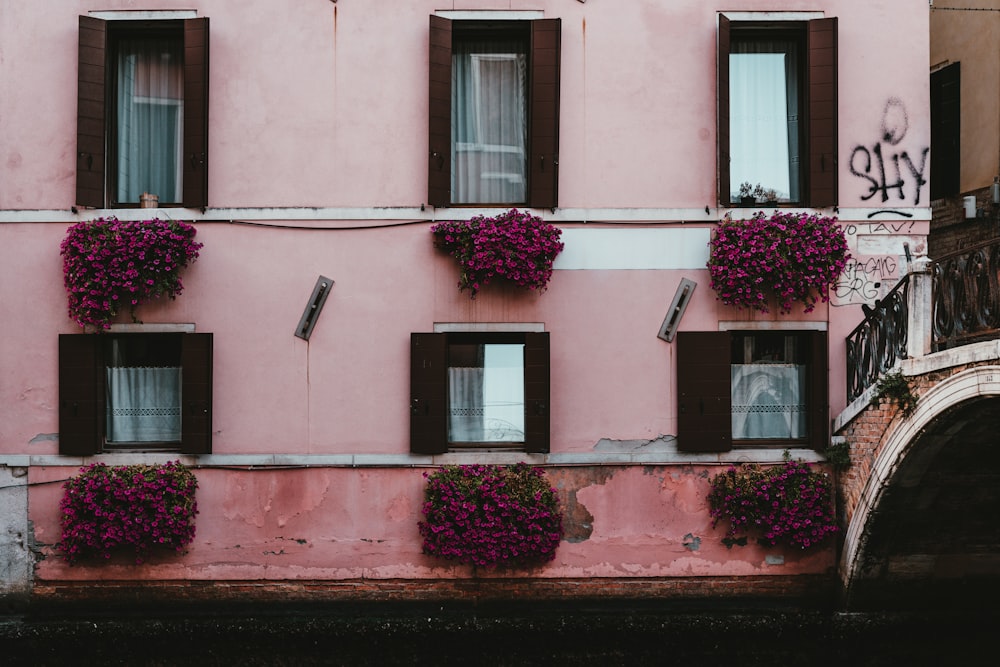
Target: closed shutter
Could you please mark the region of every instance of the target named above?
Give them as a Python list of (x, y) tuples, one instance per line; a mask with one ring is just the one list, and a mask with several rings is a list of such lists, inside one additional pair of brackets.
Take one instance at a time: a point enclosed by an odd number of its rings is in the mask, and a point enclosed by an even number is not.
[(181, 452), (188, 454), (208, 454), (212, 452), (213, 348), (213, 333), (194, 333), (181, 335), (181, 359), (182, 375), (181, 398), (182, 402), (181, 435)]
[(183, 206), (191, 208), (205, 208), (208, 203), (208, 106), (209, 84), (209, 18), (184, 20), (184, 125)]
[(76, 205), (103, 209), (105, 200), (106, 73), (107, 28), (104, 20), (80, 15), (79, 20), (78, 53), (78, 91)]
[(100, 451), (102, 436), (101, 418), (104, 414), (103, 367), (101, 352), (102, 339), (99, 335), (76, 334), (59, 334), (58, 342), (59, 453), (65, 455), (90, 455)]
[(723, 452), (732, 449), (731, 382), (731, 362), (730, 337), (728, 332), (678, 332), (676, 340), (678, 414), (678, 450), (688, 452)]
[(410, 449), (412, 453), (425, 454), (436, 454), (447, 452), (447, 336), (442, 333), (411, 333), (410, 410)]
[(432, 15), (430, 19), (429, 84), (429, 118), (428, 139), (429, 143), (428, 180), (428, 203), (435, 207), (445, 207), (451, 203), (451, 97), (452, 25), (451, 20)]
[(532, 21), (530, 62), (531, 70), (530, 120), (529, 205), (538, 208), (555, 208), (558, 202), (559, 118), (561, 19), (543, 19)]
[(530, 332), (524, 334), (525, 430), (525, 451), (532, 453), (548, 453), (550, 449), (550, 343), (548, 332)]
[(824, 451), (829, 443), (830, 425), (828, 371), (828, 338), (826, 332), (811, 332), (809, 336), (809, 383), (810, 387), (808, 397), (810, 413), (809, 433), (810, 447), (819, 451)]
[(837, 17), (810, 21), (808, 25), (808, 106), (809, 196), (807, 204), (814, 207), (836, 206), (838, 196), (837, 165), (838, 131), (837, 58)]
[(729, 75), (730, 33), (730, 20), (720, 13), (717, 40), (717, 90), (718, 100), (717, 113), (718, 121), (717, 134), (718, 184), (720, 205), (725, 206), (731, 205), (730, 164), (730, 129), (729, 98), (730, 86)]
[(956, 195), (960, 192), (960, 109), (960, 85), (961, 81), (960, 63), (955, 63), (931, 74), (931, 152), (930, 197), (936, 199)]

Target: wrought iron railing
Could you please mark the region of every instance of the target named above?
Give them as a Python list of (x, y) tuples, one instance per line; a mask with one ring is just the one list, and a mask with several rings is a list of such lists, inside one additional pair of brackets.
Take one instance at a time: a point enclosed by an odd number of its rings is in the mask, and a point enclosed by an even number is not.
[(941, 257), (933, 263), (933, 323), (932, 344), (933, 350), (939, 351), (971, 343), (1000, 337), (1000, 240), (995, 239)]
[(875, 302), (874, 309), (864, 306), (866, 318), (847, 338), (847, 397), (849, 403), (862, 394), (867, 388), (875, 383), (880, 375), (886, 372), (900, 359), (905, 358), (907, 353), (909, 276), (903, 279), (882, 299)]

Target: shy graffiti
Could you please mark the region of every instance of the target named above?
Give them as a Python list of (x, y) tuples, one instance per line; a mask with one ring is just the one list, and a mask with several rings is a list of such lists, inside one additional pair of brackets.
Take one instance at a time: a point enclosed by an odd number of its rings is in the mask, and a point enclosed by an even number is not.
[(930, 147), (923, 147), (914, 155), (899, 146), (909, 130), (909, 118), (904, 104), (899, 98), (890, 97), (884, 108), (879, 140), (871, 145), (858, 145), (853, 148), (849, 162), (849, 173), (867, 182), (866, 191), (861, 197), (861, 201), (868, 201), (879, 195), (878, 201), (883, 204), (890, 201), (909, 202), (914, 206), (919, 205), (922, 187), (927, 184), (926, 172)]

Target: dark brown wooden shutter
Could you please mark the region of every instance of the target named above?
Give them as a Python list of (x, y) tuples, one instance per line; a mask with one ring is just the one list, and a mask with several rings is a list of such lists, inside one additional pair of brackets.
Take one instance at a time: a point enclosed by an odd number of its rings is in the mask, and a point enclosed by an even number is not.
[(808, 106), (809, 198), (806, 204), (815, 207), (836, 206), (838, 194), (837, 166), (838, 128), (837, 59), (837, 17), (810, 21), (808, 25)]
[(730, 79), (729, 59), (730, 53), (730, 20), (720, 13), (717, 40), (717, 92), (718, 98), (717, 115), (718, 121), (717, 134), (718, 184), (720, 205), (727, 206), (731, 205), (730, 164), (730, 115), (729, 111)]
[(445, 453), (448, 449), (447, 434), (447, 335), (442, 333), (411, 333), (410, 412), (410, 449), (412, 453), (427, 454)]
[(183, 206), (191, 208), (205, 208), (208, 204), (208, 172), (209, 166), (208, 143), (209, 67), (209, 18), (184, 19), (184, 71)]
[(59, 334), (58, 342), (59, 453), (65, 455), (90, 455), (100, 451), (102, 430), (101, 421), (104, 411), (102, 339), (99, 335), (79, 334)]
[(954, 63), (946, 67), (932, 73), (930, 79), (931, 151), (930, 192), (931, 200), (956, 195), (960, 192), (960, 109), (960, 86), (961, 80), (960, 63)]
[(678, 450), (688, 452), (722, 452), (732, 449), (731, 384), (731, 363), (730, 336), (728, 332), (678, 332), (676, 339), (677, 390), (678, 400)]
[(104, 208), (105, 195), (106, 73), (107, 30), (105, 20), (87, 16), (79, 16), (78, 103), (76, 193), (76, 205), (97, 208)]
[(181, 359), (182, 375), (181, 398), (182, 403), (181, 432), (181, 452), (188, 454), (209, 454), (212, 450), (213, 352), (213, 333), (193, 333), (181, 335)]
[(810, 332), (809, 337), (809, 406), (810, 411), (809, 424), (810, 447), (819, 451), (824, 451), (829, 443), (830, 421), (828, 389), (828, 367), (829, 363), (828, 352), (828, 338), (826, 332)]
[(538, 208), (556, 208), (558, 200), (560, 65), (561, 19), (541, 19), (532, 21), (530, 55), (531, 78), (530, 107), (530, 120), (529, 205)]
[(435, 207), (445, 207), (451, 203), (451, 103), (452, 51), (452, 20), (430, 15), (429, 61), (429, 113), (428, 144), (429, 148), (428, 175), (428, 203)]
[(524, 334), (525, 343), (524, 352), (525, 412), (525, 451), (532, 453), (549, 453), (550, 446), (550, 341), (548, 332), (530, 332)]

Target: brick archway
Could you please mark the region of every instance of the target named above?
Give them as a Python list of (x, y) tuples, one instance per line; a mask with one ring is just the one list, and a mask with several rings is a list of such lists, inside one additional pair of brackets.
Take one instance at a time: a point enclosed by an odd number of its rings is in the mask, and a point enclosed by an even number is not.
[[(936, 546), (909, 541), (906, 545), (890, 544), (888, 537), (876, 534), (924, 511), (915, 500), (918, 488), (926, 496), (929, 489), (953, 496), (964, 489), (961, 482), (936, 480), (937, 489), (925, 477), (928, 472), (944, 467), (942, 454), (954, 458), (961, 448), (978, 448), (974, 453), (990, 452), (1000, 430), (1000, 366), (991, 364), (969, 367), (943, 378), (937, 373), (914, 377), (920, 398), (917, 410), (908, 418), (891, 420), (876, 447), (866, 450), (867, 460), (857, 462), (867, 475), (863, 478), (855, 476), (853, 481), (861, 490), (848, 488), (847, 526), (840, 565), (840, 575), (846, 591), (848, 604), (861, 581), (871, 582), (873, 562), (880, 564), (883, 581), (898, 575), (907, 559), (899, 556), (904, 549), (912, 549), (908, 556), (912, 563), (922, 557), (928, 562), (935, 560), (935, 556), (915, 555), (919, 552), (933, 550)], [(982, 486), (988, 489), (1000, 473), (1000, 466), (995, 465), (987, 471), (990, 481)], [(896, 557), (896, 573), (890, 572), (885, 556), (891, 549)], [(966, 459), (954, 465), (970, 467)], [(998, 497), (991, 496), (989, 502), (995, 506)]]

